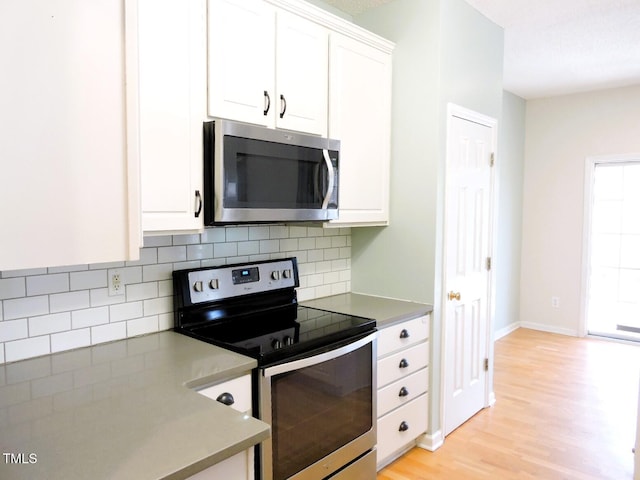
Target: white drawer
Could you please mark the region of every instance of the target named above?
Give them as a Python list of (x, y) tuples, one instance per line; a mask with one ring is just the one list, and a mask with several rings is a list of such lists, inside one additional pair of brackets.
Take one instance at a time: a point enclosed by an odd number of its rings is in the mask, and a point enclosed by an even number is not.
[(428, 426), (428, 394), (425, 394), (396, 410), (380, 418), (377, 423), (377, 463), (380, 467), (387, 459), (406, 447), (427, 430)]
[(201, 394), (216, 401), (220, 395), (227, 393), (232, 395), (234, 402), (231, 407), (238, 411), (250, 413), (252, 408), (251, 385), (251, 375), (247, 374), (237, 378), (197, 390)]
[(419, 396), (427, 392), (428, 388), (429, 375), (428, 366), (383, 388), (378, 391), (377, 400), (377, 406), (378, 416), (381, 417), (392, 410), (408, 403)]
[(377, 368), (377, 387), (381, 388), (423, 368), (428, 365), (429, 347), (428, 342), (424, 342), (407, 349), (386, 357), (378, 361)]
[(377, 352), (378, 358), (398, 350), (422, 341), (429, 337), (429, 314), (415, 319), (410, 320), (387, 327), (381, 328), (378, 335)]

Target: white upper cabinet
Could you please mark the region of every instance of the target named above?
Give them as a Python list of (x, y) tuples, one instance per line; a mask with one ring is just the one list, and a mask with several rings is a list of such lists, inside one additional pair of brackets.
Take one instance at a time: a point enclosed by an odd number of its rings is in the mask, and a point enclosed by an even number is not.
[(206, 120), (206, 0), (138, 0), (139, 108), (142, 208), (142, 227), (145, 232), (198, 230), (203, 227), (202, 211), (203, 155), (202, 122)]
[(223, 118), (266, 126), (273, 126), (275, 111), (277, 107), (275, 88), (275, 9), (261, 0), (209, 0), (208, 27), (208, 84), (209, 88), (208, 103), (209, 116)]
[(385, 50), (338, 33), (331, 33), (330, 45), (329, 112), (329, 136), (341, 140), (341, 147), (339, 161), (339, 218), (327, 226), (360, 225), (387, 225), (389, 220), (390, 146), (391, 90), (392, 68), (391, 45)]
[(209, 91), (208, 112), (209, 116), (327, 136), (328, 30), (312, 21), (283, 10), (261, 0), (209, 0), (209, 37), (208, 52), (209, 58), (208, 79)]
[(139, 216), (137, 137), (135, 118), (128, 118), (127, 103), (136, 92), (124, 90), (135, 56), (128, 42), (131, 14), (135, 9), (135, 1), (123, 0), (51, 2), (47, 0), (1, 0), (0, 5), (0, 62), (3, 72), (0, 76), (0, 220), (0, 271), (15, 269), (129, 260), (138, 258), (141, 239)]
[(328, 84), (328, 33), (327, 29), (299, 16), (283, 11), (277, 11), (276, 69), (276, 92), (277, 98), (276, 127), (286, 129), (327, 136)]

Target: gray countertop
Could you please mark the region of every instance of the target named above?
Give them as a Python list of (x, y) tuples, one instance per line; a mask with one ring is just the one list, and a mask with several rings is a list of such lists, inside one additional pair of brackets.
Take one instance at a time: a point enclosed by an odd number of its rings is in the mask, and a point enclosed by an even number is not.
[(268, 438), (269, 425), (196, 393), (193, 388), (250, 372), (257, 365), (254, 360), (173, 332), (154, 334), (13, 363), (0, 366), (0, 450), (5, 454), (13, 454), (14, 461), (21, 458), (23, 463), (8, 463), (6, 455), (0, 458), (0, 478), (4, 480), (30, 479), (99, 480), (182, 479)]
[(376, 319), (378, 327), (382, 328), (397, 322), (414, 318), (424, 315), (432, 311), (431, 305), (407, 301), (354, 293), (346, 293), (312, 300), (300, 303), (306, 306), (333, 311), (340, 313)]

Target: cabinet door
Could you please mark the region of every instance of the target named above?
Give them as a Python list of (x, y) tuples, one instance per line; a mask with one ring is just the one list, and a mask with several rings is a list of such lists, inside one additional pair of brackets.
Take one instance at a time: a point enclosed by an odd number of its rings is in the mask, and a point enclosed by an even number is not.
[(318, 24), (285, 11), (277, 10), (276, 75), (277, 97), (276, 126), (280, 128), (327, 136), (328, 82), (328, 30)]
[(206, 0), (139, 0), (139, 95), (140, 141), (143, 231), (174, 231), (199, 229), (203, 227), (202, 214), (196, 215), (200, 206), (198, 195), (202, 195), (203, 170), (202, 163), (202, 123), (206, 118)]
[(123, 0), (50, 2), (46, 0), (1, 0), (0, 5), (0, 62), (3, 72), (0, 76), (0, 152), (2, 165), (0, 176), (0, 270), (118, 261), (138, 258), (141, 238), (138, 220), (138, 179), (127, 183), (128, 170), (137, 171), (137, 151), (130, 155), (137, 138), (135, 122), (127, 122), (125, 66), (130, 59), (125, 39), (126, 29), (136, 2)]
[(275, 96), (275, 12), (273, 7), (260, 0), (209, 0), (208, 24), (209, 46), (208, 52), (209, 58), (208, 77), (209, 93), (208, 100), (209, 116), (223, 118), (274, 127), (274, 112), (277, 108)]
[(346, 224), (387, 225), (389, 220), (391, 84), (391, 54), (337, 33), (332, 33), (330, 44), (329, 117), (329, 137), (341, 140), (339, 167), (339, 219), (330, 223), (338, 226)]

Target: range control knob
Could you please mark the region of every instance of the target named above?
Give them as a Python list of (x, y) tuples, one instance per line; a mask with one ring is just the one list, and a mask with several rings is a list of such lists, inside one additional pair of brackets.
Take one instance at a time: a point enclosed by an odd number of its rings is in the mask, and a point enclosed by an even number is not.
[(283, 277), (287, 279), (290, 278), (291, 278), (291, 270), (289, 269), (285, 269), (283, 272)]
[(209, 287), (214, 290), (217, 290), (219, 287), (219, 283), (218, 279), (211, 279), (209, 283)]
[(282, 348), (282, 342), (278, 339), (274, 339), (271, 343), (272, 348), (275, 350)]
[(284, 344), (287, 346), (293, 345), (294, 343), (294, 339), (288, 335), (284, 337)]
[(279, 280), (280, 278), (280, 271), (272, 271), (271, 276), (272, 279), (275, 280)]
[(201, 281), (196, 281), (193, 286), (194, 290), (197, 292), (202, 292), (203, 290), (203, 282)]

